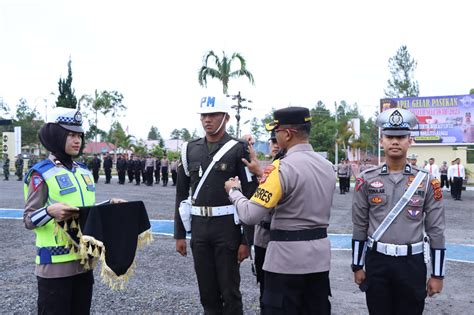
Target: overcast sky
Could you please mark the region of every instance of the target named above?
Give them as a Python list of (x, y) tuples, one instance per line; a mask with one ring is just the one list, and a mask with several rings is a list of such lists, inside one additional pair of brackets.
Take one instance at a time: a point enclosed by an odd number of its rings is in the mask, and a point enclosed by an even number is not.
[[(241, 122), (256, 117), (260, 119), (271, 110), (293, 105), (312, 107), (321, 99), (332, 111), (335, 101), (346, 100), (349, 104), (358, 103), (367, 119), (376, 111), (389, 79), (388, 60), (401, 45), (407, 45), (410, 53), (419, 63), (414, 77), (420, 84), (420, 96), (462, 95), (474, 87), (473, 1), (245, 1), (204, 0), (184, 1), (40, 1), (0, 0), (0, 96), (13, 109), (21, 97), (26, 98), (31, 106), (37, 105), (41, 115), (45, 114), (43, 99), (53, 92), (58, 94), (58, 78), (67, 76), (67, 61), (72, 57), (73, 85), (77, 98), (84, 94), (93, 94), (95, 90), (117, 90), (123, 94), (128, 111), (119, 121), (135, 136), (145, 138), (152, 125), (156, 126), (166, 139), (174, 128), (202, 129), (196, 111), (204, 91), (197, 84), (197, 74), (206, 50), (240, 52), (247, 60), (247, 66), (255, 78), (255, 87), (243, 79), (230, 82), (230, 93), (240, 92), (252, 101), (253, 112), (243, 112)], [(108, 130), (111, 121), (103, 118), (98, 127)], [(54, 105), (55, 97), (50, 95), (49, 105)], [(219, 86), (217, 81), (209, 87)]]

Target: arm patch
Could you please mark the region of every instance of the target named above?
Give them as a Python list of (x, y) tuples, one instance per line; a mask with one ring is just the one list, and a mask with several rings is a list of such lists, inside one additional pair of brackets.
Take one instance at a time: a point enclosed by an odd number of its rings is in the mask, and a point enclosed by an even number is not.
[(279, 166), (280, 160), (275, 160), (270, 166), (265, 169), (264, 174), (261, 181), (259, 186), (252, 197), (251, 200), (260, 205), (268, 209), (273, 208), (277, 205), (283, 194), (279, 176)]

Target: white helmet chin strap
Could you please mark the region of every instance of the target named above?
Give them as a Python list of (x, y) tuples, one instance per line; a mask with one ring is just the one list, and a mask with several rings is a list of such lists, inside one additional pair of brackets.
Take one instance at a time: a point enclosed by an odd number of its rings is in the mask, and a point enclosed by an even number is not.
[(218, 133), (224, 124), (225, 118), (226, 120), (227, 113), (224, 113), (223, 118), (220, 125), (216, 131), (210, 134), (210, 136), (212, 136)]

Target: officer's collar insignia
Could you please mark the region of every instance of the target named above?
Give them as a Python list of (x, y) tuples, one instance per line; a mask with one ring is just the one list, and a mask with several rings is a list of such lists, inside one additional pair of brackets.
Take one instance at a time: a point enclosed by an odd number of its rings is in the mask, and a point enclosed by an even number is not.
[(383, 174), (387, 174), (389, 173), (388, 171), (388, 167), (385, 163), (382, 167), (381, 172), (379, 173)]
[(69, 174), (61, 174), (63, 175), (59, 175), (55, 176), (56, 179), (60, 188), (61, 189), (68, 188), (72, 186), (73, 186), (73, 184), (70, 179), (68, 175)]
[(410, 165), (408, 164), (406, 164), (404, 171), (405, 174), (410, 174), (412, 173), (412, 169)]

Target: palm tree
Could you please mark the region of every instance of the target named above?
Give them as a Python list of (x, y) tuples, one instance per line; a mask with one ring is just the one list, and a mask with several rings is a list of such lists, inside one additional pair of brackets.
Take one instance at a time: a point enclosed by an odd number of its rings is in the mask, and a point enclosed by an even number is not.
[[(246, 69), (246, 61), (240, 53), (233, 53), (230, 59), (223, 50), (223, 58), (219, 58), (212, 50), (207, 52), (204, 56), (203, 61), (203, 65), (199, 71), (198, 75), (198, 79), (200, 86), (205, 87), (207, 86), (207, 77), (215, 78), (219, 79), (222, 83), (223, 87), (223, 93), (227, 95), (229, 80), (232, 78), (237, 78), (241, 76), (244, 76), (248, 78), (250, 83), (254, 85), (254, 79), (252, 73)], [(240, 63), (240, 69), (231, 72), (231, 66), (234, 60), (238, 60)], [(208, 64), (210, 58), (214, 58), (216, 68), (209, 67)]]

